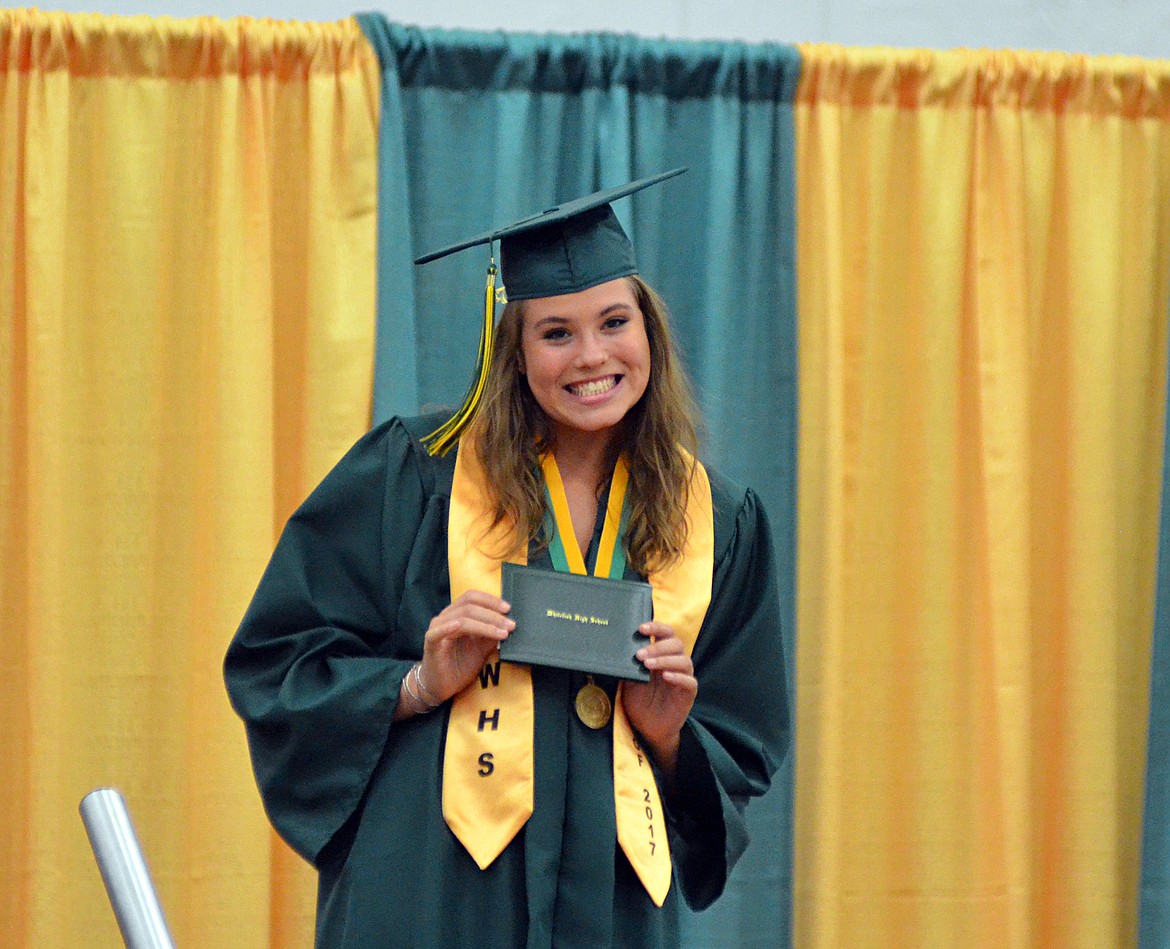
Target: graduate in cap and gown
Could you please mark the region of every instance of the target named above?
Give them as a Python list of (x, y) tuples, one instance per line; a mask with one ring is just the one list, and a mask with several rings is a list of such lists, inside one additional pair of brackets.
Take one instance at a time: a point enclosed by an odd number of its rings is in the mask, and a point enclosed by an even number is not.
[[(680, 900), (699, 910), (717, 900), (748, 841), (743, 812), (750, 798), (765, 793), (791, 742), (776, 576), (768, 524), (758, 496), (711, 471), (697, 459), (696, 416), (661, 299), (639, 278), (633, 250), (610, 204), (683, 171), (679, 169), (579, 199), (421, 258), (420, 262), (483, 244), (491, 256), (478, 375), (455, 416), (391, 420), (362, 437), (289, 520), (227, 655), (224, 675), (233, 706), (245, 723), (256, 778), (269, 818), (282, 837), (319, 871), (316, 944), (327, 947), (652, 947), (678, 944)], [(649, 682), (500, 660), (499, 649), (516, 627), (500, 588), (504, 561), (545, 570), (650, 582), (654, 616), (630, 636)], [(495, 326), (496, 242), (508, 302)]]

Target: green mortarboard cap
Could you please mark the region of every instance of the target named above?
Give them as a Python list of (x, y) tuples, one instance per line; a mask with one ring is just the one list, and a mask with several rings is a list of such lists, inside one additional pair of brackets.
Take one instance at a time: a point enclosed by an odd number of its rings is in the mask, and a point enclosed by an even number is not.
[(638, 272), (632, 245), (610, 206), (612, 202), (682, 173), (686, 168), (677, 168), (564, 203), (510, 224), (418, 257), (414, 263), (422, 264), (474, 246), (499, 241), (502, 277), (508, 300), (521, 300), (572, 293)]

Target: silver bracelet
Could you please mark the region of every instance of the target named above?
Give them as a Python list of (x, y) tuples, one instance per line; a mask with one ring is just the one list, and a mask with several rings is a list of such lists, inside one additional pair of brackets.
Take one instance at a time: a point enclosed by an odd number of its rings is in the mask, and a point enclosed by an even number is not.
[(409, 698), (414, 708), (415, 714), (422, 714), (426, 709), (425, 703), (415, 694), (410, 684), (411, 674), (413, 671), (413, 666), (401, 680), (401, 689)]
[(404, 677), (402, 681), (402, 688), (407, 694), (421, 714), (425, 714), (435, 710), (440, 703), (433, 704), (429, 704), (420, 697), (415, 688), (411, 687), (411, 677), (414, 676), (416, 684), (420, 684), (418, 680), (418, 673), (419, 665), (415, 664)]
[(421, 677), (421, 663), (417, 663), (413, 668), (415, 677), (415, 684), (421, 695), (425, 696), (430, 703), (432, 708), (436, 708), (441, 705), (443, 701), (425, 685)]

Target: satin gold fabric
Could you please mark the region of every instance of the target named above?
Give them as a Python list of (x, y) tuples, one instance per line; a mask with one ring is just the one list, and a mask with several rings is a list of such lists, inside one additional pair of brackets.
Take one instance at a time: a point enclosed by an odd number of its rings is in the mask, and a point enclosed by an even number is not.
[(373, 352), (378, 64), (356, 25), (130, 18), (0, 9), (0, 618), (5, 646), (0, 671), (0, 797), (6, 809), (0, 847), (0, 942), (14, 946), (120, 946), (117, 927), (76, 812), (81, 797), (96, 786), (117, 785), (125, 795), (177, 945), (293, 947), (312, 943), (314, 873), (275, 839), (258, 801), (240, 728), (225, 700), (220, 670), (224, 649), (251, 596), (279, 529), (298, 502), (368, 426)]
[[(532, 814), (534, 787), (533, 737), (534, 713), (531, 676), (526, 665), (502, 662), (497, 656), (471, 685), (452, 700), (443, 765), (443, 811), (446, 822), (482, 870), (495, 860)], [(473, 438), (462, 439), (455, 464), (448, 523), (448, 563), (452, 602), (470, 589), (501, 595), (501, 560), (494, 552), (502, 536), (484, 536), (487, 512), (483, 469), (474, 452)], [(527, 550), (523, 547), (506, 559), (516, 563), (527, 563)]]
[(804, 64), (796, 103), (800, 324), (799, 654), (794, 944), (805, 947), (937, 945), (1010, 949), (1135, 946), (1139, 850), (1165, 392), (1170, 248), (1170, 63), (1049, 54), (800, 47)]

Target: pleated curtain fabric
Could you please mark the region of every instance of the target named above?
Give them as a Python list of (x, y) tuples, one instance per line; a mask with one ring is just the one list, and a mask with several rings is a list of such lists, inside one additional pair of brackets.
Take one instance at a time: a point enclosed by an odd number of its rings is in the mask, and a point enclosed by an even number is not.
[[(466, 33), (402, 27), (374, 13), (357, 17), (382, 62), (379, 213), (379, 311), (375, 417), (414, 412), (422, 405), (458, 405), (474, 366), (487, 252), (471, 251), (415, 269), (410, 262), (417, 255), (564, 200), (677, 166), (689, 166), (688, 174), (620, 203), (616, 209), (637, 250), (641, 271), (666, 299), (708, 423), (705, 460), (759, 491), (769, 509), (778, 552), (789, 656), (795, 648), (796, 337), (793, 100), (799, 76), (799, 56), (788, 46), (654, 41), (616, 35), (546, 36)], [(790, 940), (791, 757), (771, 793), (748, 810), (756, 842), (742, 860), (725, 897), (710, 910), (685, 920), (688, 944), (775, 947)]]
[[(801, 404), (799, 675), (794, 944), (804, 947), (1124, 947), (1135, 946), (1165, 402), (1170, 219), (1170, 63), (1006, 52), (945, 52), (805, 46), (797, 110)], [(1167, 711), (1155, 703), (1148, 789), (1145, 946), (1166, 945), (1165, 862)], [(1161, 630), (1155, 701), (1165, 703), (1165, 635)]]
[(312, 939), (313, 874), (271, 834), (252, 780), (242, 728), (226, 703), (220, 671), (224, 652), (290, 510), (368, 425), (374, 337), (377, 61), (356, 25), (107, 17), (0, 10), (0, 678), (0, 943), (17, 949), (122, 945), (78, 812), (81, 797), (96, 786), (116, 785), (125, 795), (177, 946), (306, 947)]
[(104, 17), (0, 10), (0, 611), (5, 649), (0, 666), (0, 933), (12, 946), (118, 945), (117, 931), (75, 811), (82, 794), (102, 783), (125, 791), (178, 945), (300, 947), (312, 941), (312, 874), (270, 834), (219, 678), (221, 655), (288, 512), (375, 416), (458, 402), (472, 367), (485, 257), (474, 251), (415, 270), (413, 255), (553, 201), (682, 163), (691, 173), (620, 208), (648, 276), (670, 303), (709, 424), (705, 457), (765, 496), (777, 542), (797, 703), (797, 747), (771, 796), (752, 806), (753, 845), (720, 904), (684, 924), (688, 946), (1156, 948), (1170, 943), (1170, 521), (1164, 501), (1170, 229), (1170, 63), (1049, 54), (673, 43), (612, 36), (503, 36), (406, 29), (375, 15), (335, 24)]

